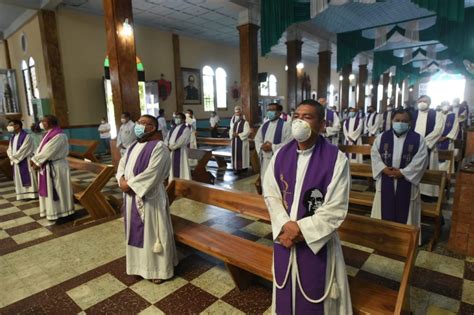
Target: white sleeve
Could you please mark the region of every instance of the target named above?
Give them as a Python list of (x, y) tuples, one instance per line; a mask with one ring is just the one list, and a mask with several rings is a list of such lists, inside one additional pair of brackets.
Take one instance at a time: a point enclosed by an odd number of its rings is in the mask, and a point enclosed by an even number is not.
[(441, 136), (444, 128), (444, 119), (442, 114), (438, 113), (436, 115), (436, 119), (434, 128), (432, 132), (428, 134), (425, 138), (426, 144), (427, 145), (429, 149), (433, 149)]
[(423, 138), (424, 137), (420, 137), (420, 142), (418, 151), (412, 159), (410, 163), (404, 168), (400, 170), (406, 180), (410, 182), (415, 185), (419, 184), (429, 162), (429, 158), (426, 144)]
[(254, 139), (255, 145), (255, 149), (257, 153), (260, 153), (261, 147), (263, 145), (264, 141), (262, 131), (263, 124), (262, 126), (260, 126)]
[(282, 139), (280, 144), (272, 144), (272, 151), (275, 152), (283, 146), (292, 140), (291, 129), (291, 123), (287, 122), (285, 122), (283, 127), (282, 134)]
[(451, 130), (446, 136), (448, 138), (452, 140), (456, 140), (458, 135), (459, 130), (459, 126), (460, 124), (458, 119), (455, 115), (454, 124)]
[(371, 159), (373, 178), (377, 181), (380, 177), (384, 168), (387, 167), (384, 163), (379, 151), (380, 143), (382, 135), (383, 134), (379, 134), (376, 138), (372, 146), (371, 151)]
[(26, 158), (32, 156), (34, 149), (33, 143), (31, 138), (28, 134), (19, 150), (16, 151), (15, 154), (12, 154), (13, 159), (16, 165), (22, 161)]
[(64, 147), (68, 148), (69, 146), (66, 135), (62, 134), (63, 135), (57, 135), (46, 144), (44, 146), (41, 152), (36, 153), (31, 160), (37, 165), (39, 166), (43, 165), (46, 161), (50, 160), (54, 160), (67, 157), (67, 153), (64, 157), (60, 155), (60, 151), (64, 151)]
[(240, 133), (238, 135), (241, 140), (242, 141), (246, 141), (248, 139), (250, 132), (249, 122), (245, 121), (243, 131)]

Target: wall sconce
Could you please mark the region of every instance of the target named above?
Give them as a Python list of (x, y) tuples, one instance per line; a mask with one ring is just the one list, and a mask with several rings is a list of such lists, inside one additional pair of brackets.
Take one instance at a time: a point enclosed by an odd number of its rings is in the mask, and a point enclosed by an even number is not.
[(373, 85), (371, 83), (369, 87), (370, 89), (371, 91), (373, 89)]
[(409, 90), (409, 92), (413, 92), (413, 87), (410, 87)]
[(285, 71), (288, 71), (288, 65), (285, 65)]
[(355, 75), (354, 74), (350, 74), (349, 76), (349, 80), (351, 81), (355, 80)]
[(339, 81), (343, 81), (343, 76), (341, 74), (339, 77)]
[(123, 24), (122, 33), (123, 36), (127, 37), (131, 37), (133, 34), (133, 29), (131, 25), (129, 24), (128, 19), (129, 18), (126, 18)]
[(297, 69), (299, 70), (304, 69), (304, 64), (301, 62), (299, 62), (296, 66)]

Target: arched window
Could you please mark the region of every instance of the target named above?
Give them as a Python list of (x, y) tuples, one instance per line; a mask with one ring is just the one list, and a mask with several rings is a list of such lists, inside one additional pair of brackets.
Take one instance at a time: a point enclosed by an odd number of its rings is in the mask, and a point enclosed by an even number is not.
[(214, 97), (214, 73), (213, 69), (209, 66), (204, 66), (202, 71), (203, 81), (203, 96), (204, 110), (207, 111), (214, 111), (215, 104)]
[(226, 72), (222, 67), (221, 69), (220, 67), (216, 69), (216, 92), (217, 108), (227, 108), (227, 95), (226, 80), (227, 76)]
[(268, 88), (269, 96), (277, 96), (277, 80), (275, 75), (271, 74), (270, 73), (268, 80)]
[(40, 98), (40, 96), (38, 86), (37, 77), (36, 73), (35, 62), (33, 58), (31, 56), (28, 63), (29, 71), (31, 78), (32, 91), (34, 98)]
[(33, 104), (32, 100), (34, 97), (32, 85), (31, 74), (27, 63), (24, 59), (21, 63), (22, 74), (23, 78), (25, 92), (27, 105), (27, 114), (31, 116), (32, 114), (33, 116)]

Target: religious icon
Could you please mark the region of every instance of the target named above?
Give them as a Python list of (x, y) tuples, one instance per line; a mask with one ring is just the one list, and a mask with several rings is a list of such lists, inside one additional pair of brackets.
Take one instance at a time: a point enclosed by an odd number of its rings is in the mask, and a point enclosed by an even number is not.
[(315, 188), (314, 188), (305, 192), (304, 197), (304, 204), (307, 205), (307, 214), (304, 216), (312, 216), (319, 207), (321, 207), (324, 201), (324, 197), (320, 190)]
[(184, 87), (184, 104), (201, 104), (201, 85), (202, 87), (201, 80), (201, 71), (198, 69), (185, 68), (181, 68), (183, 85)]
[(165, 101), (171, 93), (172, 85), (171, 81), (165, 80), (164, 75), (165, 74), (161, 74), (160, 79), (158, 82), (158, 92), (160, 100)]
[(240, 88), (237, 82), (238, 81), (234, 81), (234, 83), (231, 87), (231, 93), (232, 97), (234, 100), (238, 100), (240, 97)]

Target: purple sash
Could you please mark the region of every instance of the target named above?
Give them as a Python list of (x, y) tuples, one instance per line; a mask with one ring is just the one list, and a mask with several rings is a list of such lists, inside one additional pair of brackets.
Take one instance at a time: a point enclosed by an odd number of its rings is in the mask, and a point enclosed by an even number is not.
[[(181, 152), (181, 148), (179, 148), (174, 151), (172, 164), (173, 170), (173, 176), (177, 178), (181, 177), (180, 176), (180, 172)], [(188, 126), (186, 124), (182, 124), (176, 136), (175, 141), (176, 142), (180, 137), (184, 131)], [(174, 131), (178, 126), (174, 126), (167, 136), (169, 137), (168, 141), (170, 141)]]
[[(327, 141), (320, 135), (318, 140), (314, 147), (307, 169), (300, 196), (296, 196), (299, 200), (299, 206), (297, 216), (297, 220), (313, 215), (319, 206), (323, 203), (327, 188), (332, 179), (334, 167), (338, 156), (338, 148)], [(326, 245), (315, 255), (304, 241), (295, 244), (300, 276), (301, 286), (307, 295), (312, 299), (320, 299), (324, 293), (325, 287), (327, 256), (327, 249)], [(282, 147), (276, 157), (274, 171), (282, 196), (284, 207), (290, 215), (293, 202), (296, 181), (298, 153), (297, 141), (294, 140)], [(274, 277), (278, 284), (283, 284), (290, 258), (290, 250), (274, 242)], [(276, 314), (290, 314), (292, 309), (292, 285), (291, 276), (283, 289), (276, 289)], [(296, 291), (296, 314), (324, 314), (324, 303), (314, 304), (307, 301), (297, 286)]]
[(332, 127), (334, 122), (334, 111), (327, 109), (326, 110), (326, 118), (325, 116), (326, 123), (326, 127)]
[[(20, 176), (23, 188), (24, 187), (31, 187), (31, 178), (28, 163), (28, 158), (26, 158), (21, 161), (18, 164), (20, 172)], [(19, 150), (23, 144), (28, 134), (23, 130), (22, 129), (18, 135), (17, 145), (16, 150)], [(15, 135), (13, 135), (10, 140), (10, 144), (13, 150), (13, 144)], [(12, 169), (15, 170), (15, 168)]]
[[(132, 190), (130, 194), (132, 198), (131, 203), (130, 232), (129, 235), (128, 245), (140, 248), (143, 248), (144, 240), (144, 223), (141, 218), (136, 203), (136, 195)], [(160, 140), (154, 140), (146, 143), (145, 147), (141, 151), (136, 161), (133, 170), (134, 177), (138, 175), (147, 169), (150, 159), (152, 153), (154, 149)], [(127, 165), (131, 153), (138, 142), (136, 142), (128, 149), (125, 166)], [(124, 198), (123, 209), (125, 228), (127, 227), (126, 202), (126, 198)]]
[(376, 116), (377, 118), (378, 113), (374, 112), (375, 113), (369, 113), (368, 118), (367, 116), (366, 126), (369, 127), (369, 123), (370, 121), (372, 126), (373, 126), (375, 122)]
[[(39, 186), (38, 188), (39, 196), (44, 197), (48, 197), (47, 176), (47, 171), (46, 164), (49, 164), (51, 173), (49, 175), (52, 181), (53, 193), (53, 201), (59, 201), (59, 196), (56, 189), (54, 181), (53, 167), (52, 162), (54, 161), (47, 161), (40, 167), (39, 178)], [(50, 130), (44, 137), (39, 147), (38, 152), (41, 152), (44, 146), (45, 145), (56, 136), (63, 133), (62, 128), (57, 127)]]
[[(396, 191), (395, 193), (394, 179), (382, 173), (381, 194), (382, 219), (396, 222), (406, 224), (407, 222), (410, 204), (411, 192), (411, 188), (412, 184), (404, 178), (398, 179)], [(418, 151), (420, 140), (420, 135), (412, 130), (408, 130), (403, 147), (401, 160), (399, 169), (404, 169), (411, 161)], [(379, 152), (385, 165), (392, 168), (394, 144), (394, 133), (391, 131), (387, 131), (382, 134), (380, 143)]]
[[(283, 119), (279, 118), (277, 124), (276, 130), (275, 131), (274, 138), (272, 143), (275, 144), (280, 144), (282, 140), (282, 132), (284, 124), (285, 121)], [(268, 121), (262, 125), (262, 137), (265, 142), (265, 136), (270, 123), (270, 121)]]
[[(449, 113), (446, 118), (445, 125), (445, 127), (442, 134), (442, 137), (446, 137), (452, 130), (454, 126), (454, 122), (456, 117), (455, 113)], [(443, 150), (449, 150), (450, 138), (438, 143), (438, 149)]]
[[(243, 160), (243, 141), (239, 138), (241, 137), (233, 137), (231, 143), (232, 144), (233, 168), (235, 170), (241, 170), (243, 167), (243, 163), (242, 158)], [(233, 132), (236, 133), (242, 133), (244, 128), (245, 122), (244, 118), (233, 124)]]
[[(436, 121), (436, 117), (437, 113), (435, 110), (431, 109), (428, 110), (428, 115), (426, 123), (425, 134), (421, 136), (425, 137), (433, 131)], [(415, 111), (414, 113), (413, 122), (414, 120), (413, 126), (415, 126), (414, 129), (415, 129), (419, 111)]]

